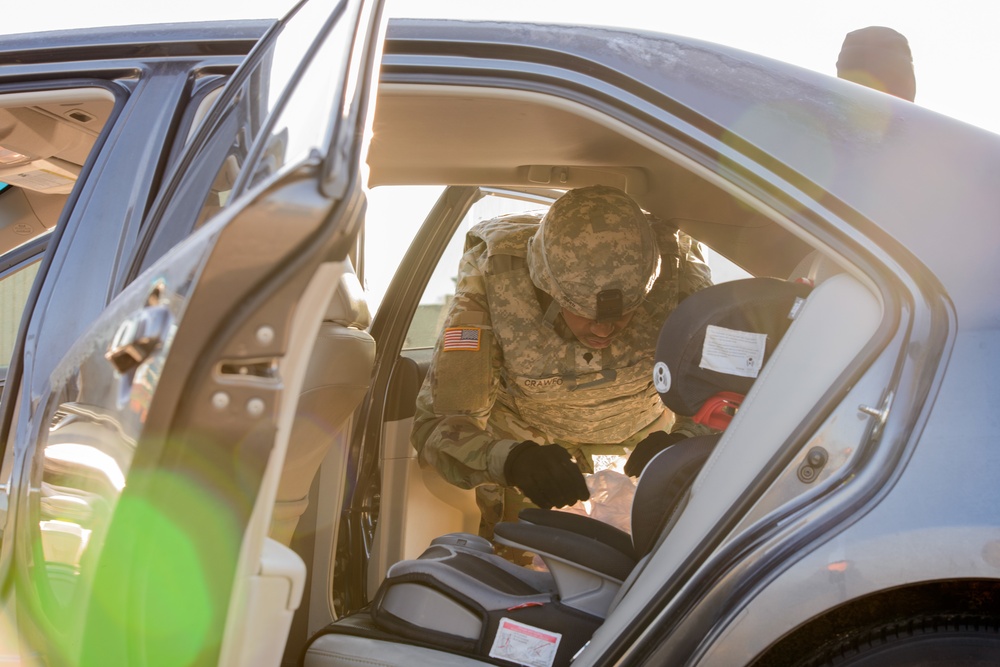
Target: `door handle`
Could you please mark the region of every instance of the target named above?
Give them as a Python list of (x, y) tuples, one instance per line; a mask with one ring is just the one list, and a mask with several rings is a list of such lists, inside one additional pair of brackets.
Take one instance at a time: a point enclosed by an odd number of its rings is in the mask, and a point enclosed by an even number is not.
[(169, 332), (173, 319), (169, 310), (166, 306), (157, 305), (144, 308), (135, 315), (126, 319), (121, 323), (105, 356), (119, 373), (123, 374), (133, 370), (150, 356), (162, 344)]

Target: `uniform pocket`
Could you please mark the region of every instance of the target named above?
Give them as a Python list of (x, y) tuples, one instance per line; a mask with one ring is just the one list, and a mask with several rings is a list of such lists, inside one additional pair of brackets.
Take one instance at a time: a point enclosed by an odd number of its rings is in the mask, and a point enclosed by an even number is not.
[(445, 328), (441, 350), (437, 357), (433, 386), (435, 411), (446, 413), (477, 413), (490, 408), (490, 391), (496, 380), (493, 376), (491, 359), (494, 342), (493, 334), (490, 329), (462, 326)]

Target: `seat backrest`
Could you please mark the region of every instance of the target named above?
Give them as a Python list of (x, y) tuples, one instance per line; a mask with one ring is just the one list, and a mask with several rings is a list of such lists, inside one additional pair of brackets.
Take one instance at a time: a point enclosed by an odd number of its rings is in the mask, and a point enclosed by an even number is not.
[[(687, 297), (663, 323), (658, 341), (654, 371), (654, 383), (665, 405), (677, 414), (693, 418), (719, 430), (724, 430), (792, 322), (797, 308), (812, 290), (808, 285), (769, 278), (748, 278), (708, 287)], [(684, 505), (689, 488), (721, 437), (717, 434), (686, 439), (666, 449), (647, 464), (638, 483), (631, 513), (632, 536), (635, 559), (640, 559), (650, 551)], [(719, 415), (704, 409), (714, 405), (718, 406)]]
[(633, 553), (637, 560), (648, 554), (682, 505), (691, 485), (716, 445), (720, 436), (715, 434), (687, 438), (671, 446), (652, 459), (643, 470), (640, 482), (637, 486), (631, 511), (631, 530)]
[(366, 330), (370, 322), (370, 315), (362, 287), (355, 273), (348, 271), (343, 274), (330, 302), (316, 338), (294, 418), (272, 518), (270, 536), (282, 544), (289, 544), (299, 519), (307, 507), (309, 489), (320, 465), (334, 441), (341, 433), (369, 388), (375, 356), (375, 342)]

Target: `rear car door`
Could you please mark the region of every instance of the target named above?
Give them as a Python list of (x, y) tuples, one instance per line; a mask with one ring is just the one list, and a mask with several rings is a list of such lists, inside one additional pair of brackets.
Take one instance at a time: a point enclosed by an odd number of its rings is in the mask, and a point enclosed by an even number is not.
[[(364, 155), (370, 84), (377, 60), (379, 12), (378, 2), (314, 0), (300, 4), (249, 56), (190, 143), (137, 236), (137, 253), (120, 274), (121, 291), (46, 376), (25, 374), (11, 430), (15, 454), (11, 479), (15, 518), (4, 541), (14, 543), (12, 567), (23, 653), (33, 652), (49, 664), (277, 664), (305, 572), (296, 555), (265, 540), (291, 412), (315, 330), (354, 241), (365, 203), (358, 176)], [(70, 240), (61, 250), (80, 258), (87, 251)]]

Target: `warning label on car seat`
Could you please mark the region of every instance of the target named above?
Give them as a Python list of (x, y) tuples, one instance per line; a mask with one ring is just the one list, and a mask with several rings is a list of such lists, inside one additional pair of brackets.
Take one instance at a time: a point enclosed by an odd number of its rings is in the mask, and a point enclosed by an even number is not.
[(765, 352), (766, 334), (734, 330), (709, 324), (706, 329), (700, 368), (736, 376), (756, 378), (762, 366)]
[(561, 638), (561, 634), (534, 627), (506, 618), (502, 618), (489, 655), (491, 657), (510, 661), (531, 667), (551, 667)]

